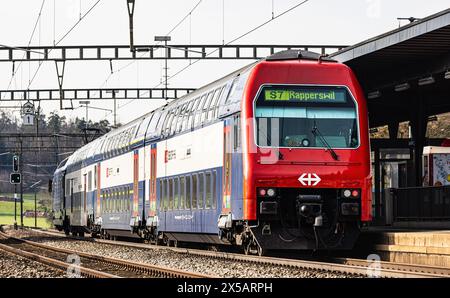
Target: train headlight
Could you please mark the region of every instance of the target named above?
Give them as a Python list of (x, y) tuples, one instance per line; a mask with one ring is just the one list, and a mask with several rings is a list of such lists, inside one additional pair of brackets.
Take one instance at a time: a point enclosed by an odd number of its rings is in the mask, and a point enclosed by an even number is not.
[(349, 198), (352, 194), (353, 193), (349, 190), (347, 189), (343, 191), (343, 194), (345, 198)]
[(353, 190), (351, 194), (352, 196), (356, 198), (359, 197), (359, 191), (357, 190)]
[(261, 196), (265, 196), (267, 192), (266, 191), (265, 189), (260, 189), (259, 192), (260, 197)]
[(275, 196), (276, 193), (274, 189), (270, 188), (267, 190), (267, 195), (271, 197)]

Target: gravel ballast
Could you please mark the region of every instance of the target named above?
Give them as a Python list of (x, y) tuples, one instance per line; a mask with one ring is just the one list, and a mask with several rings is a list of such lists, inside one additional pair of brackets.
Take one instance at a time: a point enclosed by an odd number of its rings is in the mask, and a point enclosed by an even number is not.
[(9, 230), (8, 233), (16, 237), (25, 237), (30, 240), (40, 242), (55, 247), (69, 249), (86, 253), (143, 263), (205, 274), (219, 277), (232, 278), (269, 278), (273, 277), (294, 278), (338, 278), (355, 277), (349, 274), (332, 272), (322, 272), (315, 270), (309, 270), (298, 268), (291, 268), (275, 265), (244, 263), (240, 261), (226, 260), (209, 257), (206, 257), (177, 252), (162, 248), (153, 248), (149, 244), (149, 248), (140, 248), (130, 247), (85, 241), (55, 236), (45, 235), (36, 232), (28, 231), (19, 231)]

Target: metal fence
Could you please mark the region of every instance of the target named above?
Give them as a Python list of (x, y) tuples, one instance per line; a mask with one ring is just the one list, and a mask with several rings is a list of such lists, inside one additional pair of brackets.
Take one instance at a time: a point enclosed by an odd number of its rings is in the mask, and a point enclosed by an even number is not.
[(450, 186), (443, 186), (439, 187), (420, 187), (408, 188), (390, 189), (390, 193), (392, 197), (393, 209), (393, 217), (394, 221), (439, 221), (450, 220)]

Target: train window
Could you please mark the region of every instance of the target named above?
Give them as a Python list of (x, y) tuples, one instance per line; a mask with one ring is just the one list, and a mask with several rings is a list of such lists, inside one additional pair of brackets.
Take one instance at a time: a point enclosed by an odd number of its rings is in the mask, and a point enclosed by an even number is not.
[(217, 119), (219, 115), (219, 108), (223, 100), (226, 96), (225, 94), (227, 93), (228, 89), (227, 90), (227, 85), (224, 85), (221, 89), (220, 94), (218, 98), (217, 104), (214, 111), (214, 118), (216, 118)]
[(185, 178), (186, 177), (182, 176), (180, 178), (180, 189), (179, 193), (180, 199), (179, 209), (181, 210), (185, 209), (185, 204), (184, 204), (186, 199), (185, 196)]
[(68, 178), (66, 181), (65, 191), (65, 195), (67, 196), (70, 196), (70, 181)]
[(89, 192), (92, 191), (92, 171), (89, 171), (88, 174), (88, 190)]
[(234, 78), (231, 85), (228, 95), (225, 101), (225, 104), (228, 104), (232, 102), (233, 95), (234, 95), (238, 86), (239, 76), (235, 78)]
[(183, 119), (182, 130), (183, 131), (187, 130), (189, 128), (188, 125), (190, 122), (192, 110), (192, 108), (195, 102), (195, 100), (191, 100), (188, 104), (186, 109), (185, 111), (185, 115)]
[(209, 108), (208, 116), (208, 120), (213, 120), (214, 118), (214, 113), (216, 106), (217, 108), (217, 103), (220, 96), (220, 88), (219, 88), (215, 90), (214, 94), (213, 99)]
[(109, 205), (107, 204), (109, 203), (108, 200), (108, 190), (105, 190), (104, 197), (104, 208), (106, 213), (107, 213), (109, 209), (108, 208)]
[(211, 185), (212, 187), (211, 179), (212, 177), (211, 172), (206, 172), (205, 175), (205, 207), (206, 209), (210, 209), (212, 206), (212, 190)]
[(198, 106), (197, 107), (194, 111), (193, 111), (195, 115), (194, 122), (194, 127), (197, 127), (201, 122), (201, 117), (202, 111), (206, 98), (206, 94), (202, 96)]
[(118, 197), (119, 199), (119, 204), (118, 208), (119, 212), (122, 212), (123, 208), (123, 196), (122, 187), (119, 187)]
[(215, 209), (217, 204), (217, 172), (215, 169), (212, 173), (212, 208)]
[(181, 122), (182, 118), (181, 112), (182, 108), (182, 106), (179, 106), (175, 111), (174, 118), (172, 121), (170, 131), (170, 135), (172, 135), (176, 133), (177, 129), (178, 123)]
[(168, 209), (171, 210), (173, 209), (174, 194), (173, 191), (174, 191), (173, 178), (171, 178), (170, 177), (168, 186), (169, 188), (169, 204)]
[(167, 179), (165, 179), (163, 180), (162, 189), (162, 210), (166, 211), (168, 206), (168, 194), (167, 183)]
[(204, 177), (204, 173), (200, 173), (199, 176), (199, 180), (198, 178), (199, 183), (198, 190), (199, 195), (198, 198), (198, 207), (199, 209), (203, 209), (204, 207), (204, 196), (205, 192)]
[(164, 197), (164, 191), (163, 180), (160, 180), (159, 183), (159, 210), (161, 210), (162, 211), (164, 207), (163, 199)]
[(189, 106), (189, 102), (185, 102), (182, 106), (180, 111), (179, 118), (177, 123), (176, 132), (178, 133), (182, 131), (183, 129), (183, 125), (187, 116), (187, 110)]
[(173, 209), (176, 210), (180, 209), (179, 208), (179, 180), (177, 176), (175, 179), (174, 177), (174, 205)]
[(94, 180), (94, 187), (96, 190), (97, 186), (97, 166), (94, 166), (94, 178), (93, 176)]
[(126, 194), (126, 187), (122, 187), (122, 211), (125, 211), (126, 209), (126, 203), (127, 199)]
[(174, 109), (173, 109), (169, 111), (165, 121), (165, 125), (164, 123), (163, 128), (162, 135), (164, 136), (168, 136), (170, 132), (171, 123), (174, 117)]
[(127, 185), (127, 187), (125, 187), (125, 210), (129, 211), (130, 209), (130, 189)]
[(186, 181), (186, 187), (185, 206), (188, 211), (191, 207), (191, 176), (188, 175), (185, 177)]
[(113, 188), (112, 191), (112, 205), (111, 210), (113, 213), (116, 212), (117, 202), (116, 203), (117, 199), (117, 192), (116, 188)]
[(197, 182), (198, 178), (197, 174), (193, 174), (192, 177), (192, 209), (197, 209), (197, 200), (198, 196), (197, 187), (198, 187)]
[(104, 195), (104, 193), (102, 190), (100, 193), (100, 204), (99, 209), (100, 207), (100, 213), (103, 213)]
[(233, 144), (235, 152), (238, 148), (242, 147), (241, 146), (241, 126), (240, 115), (235, 115), (233, 121)]
[(109, 199), (108, 197), (109, 203), (109, 212), (113, 212), (114, 208), (114, 193), (112, 188), (109, 192)]
[(188, 122), (187, 126), (188, 129), (192, 129), (194, 125), (195, 115), (195, 113), (200, 102), (201, 98), (199, 97), (198, 97), (192, 102), (194, 102), (191, 110), (190, 110)]
[(206, 100), (202, 109), (201, 123), (205, 123), (208, 119), (208, 113), (211, 102), (214, 95), (214, 92), (210, 92), (208, 95)]

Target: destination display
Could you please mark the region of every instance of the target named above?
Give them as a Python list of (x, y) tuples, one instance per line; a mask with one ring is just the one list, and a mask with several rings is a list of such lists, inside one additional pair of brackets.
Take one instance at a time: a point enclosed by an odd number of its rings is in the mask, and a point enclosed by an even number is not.
[(264, 90), (264, 100), (267, 101), (299, 102), (320, 103), (346, 103), (346, 91), (337, 89), (286, 89), (288, 88), (281, 89), (277, 89), (271, 88)]

